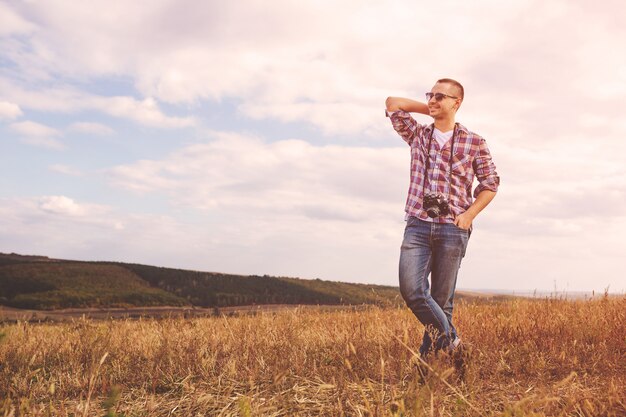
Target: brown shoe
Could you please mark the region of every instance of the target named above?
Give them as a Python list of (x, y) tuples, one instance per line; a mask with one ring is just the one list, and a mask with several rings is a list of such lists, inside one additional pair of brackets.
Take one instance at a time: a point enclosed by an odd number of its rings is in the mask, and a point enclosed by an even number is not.
[(465, 376), (465, 372), (470, 358), (470, 353), (468, 347), (463, 343), (458, 343), (452, 350), (450, 353), (453, 363), (455, 369), (458, 375), (459, 379), (463, 380)]
[(426, 380), (429, 373), (430, 357), (426, 355), (421, 355), (413, 357), (411, 361), (414, 367), (417, 371), (417, 380), (423, 384)]

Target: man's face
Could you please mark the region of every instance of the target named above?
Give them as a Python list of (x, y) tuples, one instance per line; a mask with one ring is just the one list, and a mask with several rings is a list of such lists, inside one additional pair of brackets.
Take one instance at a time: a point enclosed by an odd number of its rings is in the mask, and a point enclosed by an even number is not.
[[(436, 119), (441, 118), (446, 118), (454, 115), (461, 101), (460, 98), (451, 98), (454, 97), (458, 97), (458, 92), (454, 85), (447, 83), (436, 83), (431, 90), (432, 96), (428, 101), (428, 105), (430, 116)], [(436, 100), (436, 93), (441, 93), (445, 95), (440, 101)]]

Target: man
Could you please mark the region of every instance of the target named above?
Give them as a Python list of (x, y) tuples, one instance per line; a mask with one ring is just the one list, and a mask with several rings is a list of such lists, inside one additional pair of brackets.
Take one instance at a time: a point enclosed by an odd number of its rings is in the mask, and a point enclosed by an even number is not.
[[(459, 267), (465, 254), (472, 227), (472, 220), (494, 199), (500, 181), (485, 140), (455, 121), (455, 115), (464, 99), (464, 87), (456, 80), (445, 78), (438, 81), (427, 95), (427, 104), (406, 98), (390, 97), (386, 99), (386, 114), (391, 120), (394, 128), (411, 147), (410, 185), (405, 209), (407, 223), (401, 248), (399, 275), (401, 293), (407, 305), (426, 328), (420, 350), (421, 358), (426, 358), (431, 351), (437, 352), (443, 349), (456, 356), (462, 351), (459, 336), (452, 322), (453, 302)], [(409, 113), (430, 115), (435, 121), (429, 125), (419, 124)], [(479, 184), (472, 195), (474, 176), (478, 179)], [(430, 286), (428, 280), (429, 273), (431, 277)]]

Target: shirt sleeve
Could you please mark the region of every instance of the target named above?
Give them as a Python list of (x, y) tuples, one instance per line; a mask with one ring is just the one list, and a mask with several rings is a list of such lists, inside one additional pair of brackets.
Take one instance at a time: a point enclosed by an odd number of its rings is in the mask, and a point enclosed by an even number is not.
[(398, 110), (394, 112), (390, 112), (386, 110), (386, 116), (390, 118), (394, 129), (404, 140), (407, 144), (411, 145), (423, 125), (419, 124), (409, 113), (402, 110)]
[(482, 191), (487, 190), (497, 192), (500, 182), (500, 178), (496, 172), (496, 168), (485, 140), (481, 138), (480, 141), (478, 154), (474, 159), (473, 164), (473, 168), (479, 182), (479, 184), (474, 191), (474, 197), (476, 198)]

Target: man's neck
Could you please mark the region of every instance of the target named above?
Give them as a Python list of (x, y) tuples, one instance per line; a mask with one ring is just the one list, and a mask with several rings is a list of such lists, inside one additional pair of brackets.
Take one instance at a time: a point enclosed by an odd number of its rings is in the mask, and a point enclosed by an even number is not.
[(447, 132), (454, 129), (455, 125), (455, 121), (454, 118), (447, 118), (443, 119), (435, 119), (434, 124), (435, 128), (442, 132)]

